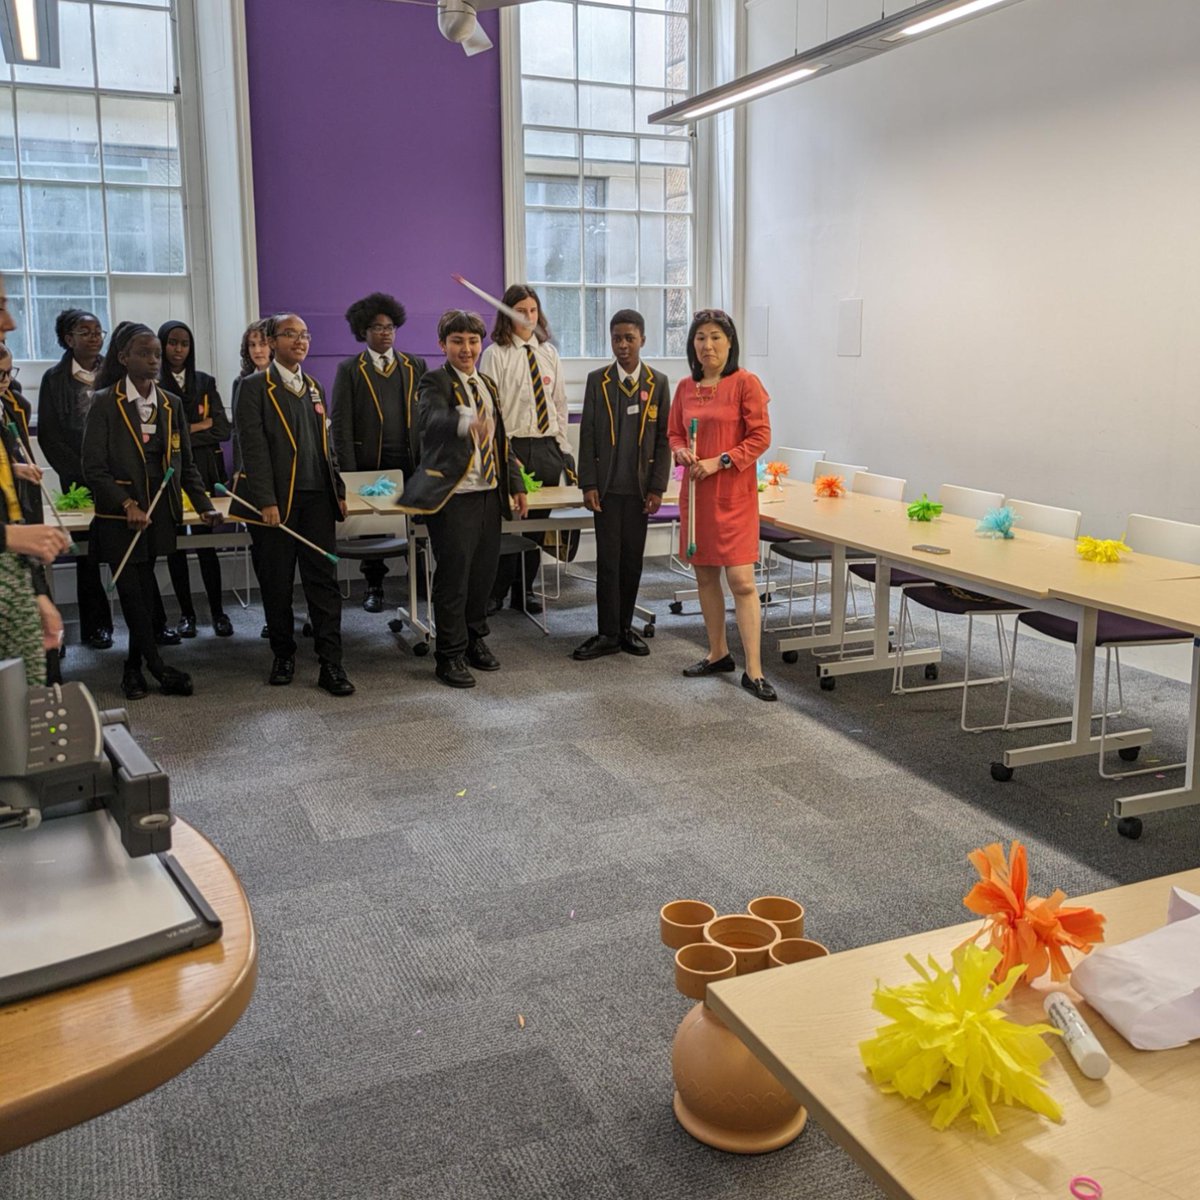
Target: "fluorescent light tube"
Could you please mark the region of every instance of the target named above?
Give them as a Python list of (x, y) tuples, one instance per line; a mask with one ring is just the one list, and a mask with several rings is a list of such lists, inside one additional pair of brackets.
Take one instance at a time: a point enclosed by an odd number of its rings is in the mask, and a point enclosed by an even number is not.
[(885, 40), (896, 41), (904, 37), (918, 36), (954, 21), (965, 18), (1004, 1), (1005, 0), (969, 0), (971, 1), (908, 26)]
[(747, 100), (781, 89), (812, 75), (821, 69), (821, 64), (795, 69), (777, 77), (745, 88), (739, 89), (690, 111), (679, 119), (692, 120), (715, 113)]
[(36, 61), (39, 57), (38, 28), (38, 18), (36, 0), (15, 0), (15, 12), (21, 55), (26, 61)]

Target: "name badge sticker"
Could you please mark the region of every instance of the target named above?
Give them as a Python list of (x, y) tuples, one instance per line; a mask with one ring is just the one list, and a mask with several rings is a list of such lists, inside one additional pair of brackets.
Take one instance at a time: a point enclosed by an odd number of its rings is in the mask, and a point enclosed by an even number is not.
[(627, 415), (637, 415), (639, 412), (639, 406), (636, 402), (627, 406), (626, 411)]
[(643, 389), (639, 394), (640, 401), (644, 403), (648, 401), (649, 395), (647, 391)]

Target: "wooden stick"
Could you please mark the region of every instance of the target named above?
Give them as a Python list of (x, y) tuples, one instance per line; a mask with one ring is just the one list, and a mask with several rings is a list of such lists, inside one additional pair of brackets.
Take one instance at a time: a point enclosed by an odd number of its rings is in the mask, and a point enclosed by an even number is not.
[(526, 316), (467, 280), (461, 274), (453, 274), (452, 278), (498, 311), (507, 316), (523, 328), (532, 329)]
[[(70, 537), (70, 533), (66, 528), (61, 515), (58, 511), (46, 487), (43, 479), (39, 479), (39, 486), (44, 499), (61, 531)], [(19, 436), (19, 430), (14, 422), (9, 422), (8, 428), (14, 439), (15, 446), (23, 461), (24, 465), (37, 466), (30, 459)], [(76, 545), (72, 539), (67, 551), (67, 555), (75, 553)]]
[(137, 530), (109, 583), (107, 590), (110, 595), (115, 589), (117, 582), (142, 534), (149, 525), (156, 507), (174, 473), (174, 468), (169, 466), (166, 470), (164, 477), (147, 510), (147, 524)]
[[(688, 539), (687, 558), (692, 558), (696, 552), (695, 519), (695, 493), (696, 481), (691, 472), (694, 462), (689, 467), (688, 504), (689, 509), (688, 520)], [(698, 418), (692, 418), (690, 423), (689, 440), (689, 447), (694, 458), (696, 454), (696, 450), (698, 430)]]
[[(339, 556), (322, 548), (304, 537), (281, 521), (277, 526), (264, 525), (268, 528), (276, 528), (286, 533), (302, 544), (336, 564), (340, 561)], [(220, 483), (215, 483), (214, 490), (220, 495), (227, 496), (259, 516), (263, 516), (262, 512), (242, 497), (237, 495)], [(231, 519), (236, 521), (238, 519), (231, 515)]]

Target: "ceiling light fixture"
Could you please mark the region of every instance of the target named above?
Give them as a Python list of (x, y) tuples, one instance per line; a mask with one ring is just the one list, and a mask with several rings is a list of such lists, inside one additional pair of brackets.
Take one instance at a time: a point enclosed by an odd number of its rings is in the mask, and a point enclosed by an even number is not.
[(60, 65), (58, 21), (58, 0), (0, 0), (0, 43), (7, 61), (15, 65), (26, 65), (56, 68)]

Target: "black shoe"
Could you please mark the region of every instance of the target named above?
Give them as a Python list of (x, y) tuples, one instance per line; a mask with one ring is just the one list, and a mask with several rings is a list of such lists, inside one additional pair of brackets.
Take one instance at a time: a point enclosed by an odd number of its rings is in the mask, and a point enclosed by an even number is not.
[(752, 693), (759, 699), (765, 701), (777, 701), (777, 695), (771, 684), (762, 677), (752, 680), (744, 671), (741, 678), (741, 686)]
[(714, 661), (704, 658), (690, 667), (684, 669), (682, 673), (685, 677), (694, 678), (720, 673), (733, 672), (737, 667), (731, 654), (727, 654), (722, 658)]
[(182, 639), (176, 629), (169, 627), (164, 627), (155, 631), (155, 641), (157, 645), (170, 646), (179, 645)]
[(260, 638), (266, 640), (264, 639), (269, 639), (270, 634), (268, 625), (264, 624), (260, 631)]
[(370, 613), (378, 613), (382, 611), (384, 606), (384, 601), (383, 590), (373, 588), (368, 590), (362, 603), (363, 610)]
[(482, 671), (490, 672), (499, 670), (501, 665), (492, 653), (483, 639), (479, 637), (469, 646), (466, 657), (470, 666)]
[(601, 657), (618, 653), (622, 648), (622, 644), (618, 638), (608, 635), (595, 635), (584, 642), (572, 652), (572, 658), (578, 661), (588, 661)]
[(215, 635), (222, 638), (233, 636), (234, 629), (229, 617), (223, 612), (214, 616), (213, 621), (213, 627)]
[(495, 615), (503, 609), (504, 603), (503, 598), (489, 597), (486, 607), (486, 615), (491, 616)]
[(287, 686), (293, 681), (295, 666), (294, 657), (283, 657), (275, 656), (268, 681), (271, 686)]
[(113, 644), (112, 630), (107, 628), (100, 628), (93, 631), (91, 635), (87, 637), (86, 642), (90, 648), (97, 651), (111, 649)]
[(180, 619), (176, 627), (176, 632), (180, 638), (190, 639), (197, 637), (197, 627), (195, 615), (183, 615)]
[(355, 688), (348, 678), (343, 668), (338, 664), (322, 662), (317, 685), (335, 697), (344, 697), (354, 694)]
[(159, 685), (159, 690), (165, 695), (191, 696), (194, 690), (191, 677), (187, 673), (165, 665), (156, 675)]
[(514, 597), (512, 601), (512, 607), (517, 610), (530, 614), (540, 614), (543, 610), (543, 606), (540, 600), (532, 593), (528, 593), (522, 598), (518, 598)]
[(435, 669), (435, 676), (449, 686), (456, 688), (470, 688), (475, 686), (476, 681), (468, 668), (464, 656), (459, 656), (448, 660), (438, 662)]
[(650, 652), (648, 645), (632, 628), (627, 628), (622, 633), (619, 640), (620, 650), (635, 656), (648, 656)]
[(142, 672), (137, 668), (126, 666), (124, 671), (121, 688), (126, 700), (136, 700), (144, 698), (148, 695), (148, 687)]

